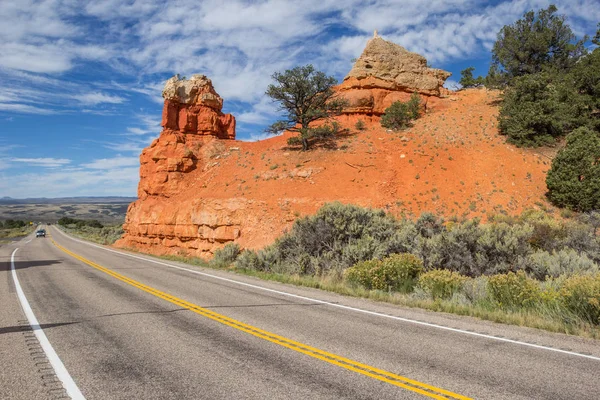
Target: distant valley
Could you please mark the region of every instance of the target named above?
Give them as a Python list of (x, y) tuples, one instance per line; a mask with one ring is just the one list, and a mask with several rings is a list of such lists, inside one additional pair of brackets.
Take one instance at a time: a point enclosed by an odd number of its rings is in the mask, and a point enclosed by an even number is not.
[(107, 223), (116, 223), (123, 222), (128, 207), (130, 203), (137, 199), (133, 197), (79, 197), (57, 198), (39, 198), (17, 199), (5, 197), (0, 198), (0, 220), (15, 219), (50, 223), (54, 222), (63, 217), (68, 217), (80, 219), (95, 219)]

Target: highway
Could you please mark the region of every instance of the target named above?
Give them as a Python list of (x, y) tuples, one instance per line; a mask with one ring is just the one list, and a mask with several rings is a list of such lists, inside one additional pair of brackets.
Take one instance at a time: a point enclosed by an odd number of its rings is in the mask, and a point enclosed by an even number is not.
[(36, 239), (33, 235), (0, 248), (0, 388), (0, 399), (286, 399), (470, 399), (600, 399), (600, 341), (505, 325), (475, 319), (401, 307), (304, 288), (264, 281), (224, 271), (210, 270), (92, 244), (70, 237), (52, 226), (47, 228), (50, 237)]

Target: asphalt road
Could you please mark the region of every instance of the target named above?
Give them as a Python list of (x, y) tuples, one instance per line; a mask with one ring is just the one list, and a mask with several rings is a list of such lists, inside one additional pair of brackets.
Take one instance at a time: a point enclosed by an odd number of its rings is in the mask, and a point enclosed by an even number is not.
[[(84, 397), (90, 399), (390, 399), (435, 398), (522, 399), (600, 399), (600, 342), (455, 316), (415, 310), (244, 277), (222, 271), (205, 270), (172, 262), (152, 262), (139, 255), (129, 256), (70, 238), (51, 226), (49, 238), (28, 237), (0, 248), (0, 399), (44, 399), (67, 398), (67, 394), (32, 331), (21, 308), (11, 270), (11, 256), (14, 251), (14, 268), (23, 291), (48, 341)], [(171, 268), (165, 264), (193, 270)]]

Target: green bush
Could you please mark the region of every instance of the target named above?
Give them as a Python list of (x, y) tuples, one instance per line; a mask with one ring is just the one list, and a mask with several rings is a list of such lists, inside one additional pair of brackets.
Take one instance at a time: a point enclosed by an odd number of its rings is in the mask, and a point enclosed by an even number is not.
[(580, 254), (576, 251), (572, 249), (563, 249), (550, 253), (546, 251), (540, 250), (526, 257), (521, 264), (521, 268), (530, 273), (536, 278), (540, 280), (544, 280), (548, 277), (558, 277), (562, 275), (569, 276), (579, 274), (590, 274), (597, 273), (599, 269), (597, 265), (584, 254)]
[(515, 79), (512, 84), (505, 92), (499, 115), (499, 131), (508, 137), (508, 141), (519, 146), (534, 147), (553, 143), (557, 137), (563, 136), (572, 130), (585, 124), (587, 120), (584, 111), (586, 107), (583, 99), (568, 80), (548, 73), (540, 73), (522, 76)]
[(405, 129), (411, 125), (411, 121), (420, 117), (420, 97), (416, 92), (411, 95), (409, 102), (403, 102), (397, 101), (387, 108), (381, 118), (381, 125), (386, 128), (396, 130)]
[(365, 287), (371, 290), (372, 286), (371, 271), (380, 268), (381, 264), (380, 260), (368, 260), (360, 262), (349, 268), (344, 271), (344, 277), (348, 282)]
[(235, 262), (235, 266), (240, 269), (249, 270), (263, 271), (265, 268), (262, 261), (258, 256), (257, 251), (247, 250), (243, 250), (239, 255)]
[(381, 260), (372, 260), (360, 262), (348, 269), (344, 272), (345, 278), (350, 282), (361, 285), (368, 289), (383, 290), (399, 290), (410, 291), (414, 285), (415, 278), (422, 272), (422, 261), (417, 257), (411, 254), (404, 253), (402, 254), (393, 254)]
[(213, 258), (210, 263), (212, 267), (221, 268), (225, 268), (229, 266), (234, 263), (240, 254), (241, 250), (238, 244), (233, 242), (227, 244), (222, 248), (215, 251)]
[(7, 229), (11, 229), (24, 227), (28, 224), (24, 221), (22, 220), (18, 220), (8, 219), (4, 222), (3, 227), (3, 228)]
[(417, 286), (434, 299), (450, 299), (456, 293), (460, 291), (463, 285), (468, 278), (458, 273), (447, 270), (436, 269), (426, 272), (419, 276)]
[(417, 229), (420, 233), (418, 247), (415, 252), (423, 259), (426, 269), (440, 268), (455, 271), (468, 276), (479, 276), (483, 274), (492, 274), (500, 272), (506, 272), (519, 258), (528, 255), (531, 251), (529, 240), (533, 229), (527, 224), (519, 224), (511, 225), (503, 222), (480, 225), (478, 218), (460, 223), (454, 223), (446, 227), (425, 230)]
[(552, 162), (552, 166), (547, 176), (546, 181), (549, 190), (548, 196), (552, 203), (560, 207), (566, 207), (580, 211), (600, 210), (600, 134), (584, 127), (576, 130), (568, 136), (566, 146), (561, 150)]
[(355, 126), (356, 129), (360, 131), (364, 130), (366, 129), (366, 125), (365, 125), (364, 121), (359, 119), (356, 123)]
[(589, 276), (577, 275), (567, 278), (564, 282), (560, 291), (561, 301), (566, 308), (582, 318), (596, 325), (600, 324), (600, 274)]
[(516, 273), (512, 272), (490, 276), (488, 279), (488, 290), (490, 295), (498, 304), (501, 308), (513, 308), (528, 307), (534, 305), (539, 298), (540, 290), (538, 282), (533, 279), (528, 277), (523, 271), (517, 271)]
[(360, 261), (384, 257), (389, 254), (407, 251), (403, 245), (398, 221), (381, 210), (376, 210), (338, 203), (330, 203), (323, 206), (315, 215), (296, 220), (290, 231), (286, 233), (271, 246), (271, 256), (272, 268), (293, 271), (301, 274), (318, 275), (334, 270), (340, 272)]

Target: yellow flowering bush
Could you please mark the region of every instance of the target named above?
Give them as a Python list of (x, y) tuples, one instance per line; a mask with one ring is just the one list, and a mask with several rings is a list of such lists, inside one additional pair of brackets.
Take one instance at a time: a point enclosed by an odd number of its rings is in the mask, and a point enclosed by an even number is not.
[(434, 269), (419, 276), (417, 286), (434, 299), (448, 299), (461, 290), (464, 283), (468, 278), (456, 272), (442, 269)]
[(423, 264), (419, 258), (411, 254), (405, 253), (393, 254), (381, 260), (372, 260), (360, 262), (349, 268), (344, 273), (345, 277), (348, 281), (362, 286), (368, 289), (384, 290), (393, 289), (397, 289), (413, 281), (422, 272)]
[(572, 312), (596, 325), (600, 324), (600, 274), (594, 275), (576, 275), (568, 277), (564, 282), (560, 290), (561, 300), (564, 306)]
[(511, 272), (490, 276), (488, 280), (488, 291), (491, 297), (497, 302), (499, 306), (504, 308), (527, 307), (532, 305), (539, 300), (541, 290), (537, 281), (529, 277), (521, 270), (515, 273)]

